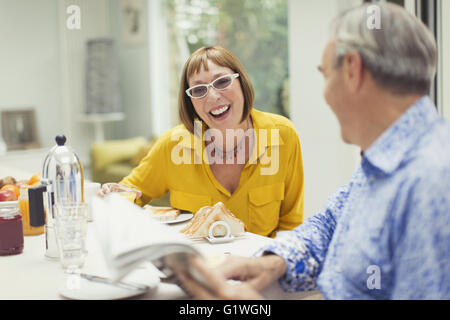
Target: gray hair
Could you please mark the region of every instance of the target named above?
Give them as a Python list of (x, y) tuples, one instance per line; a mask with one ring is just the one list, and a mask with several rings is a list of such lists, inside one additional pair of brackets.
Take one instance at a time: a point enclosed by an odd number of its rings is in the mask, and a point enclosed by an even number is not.
[[(340, 67), (347, 52), (354, 50), (360, 54), (364, 66), (371, 74), (378, 85), (396, 94), (428, 94), (436, 71), (437, 55), (436, 42), (433, 35), (419, 19), (398, 5), (387, 3), (367, 3), (344, 12), (334, 21), (332, 35), (336, 43), (335, 56), (335, 69)], [(370, 6), (377, 6), (381, 23), (378, 28), (371, 28), (368, 24)]]

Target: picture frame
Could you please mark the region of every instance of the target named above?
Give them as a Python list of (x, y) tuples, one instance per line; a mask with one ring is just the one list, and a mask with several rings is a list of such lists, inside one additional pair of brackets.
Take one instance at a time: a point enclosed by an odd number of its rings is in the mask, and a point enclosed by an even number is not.
[(40, 148), (40, 144), (37, 132), (36, 118), (34, 109), (30, 108), (29, 109), (11, 110), (6, 110), (1, 112), (2, 135), (8, 151), (15, 150), (22, 150)]

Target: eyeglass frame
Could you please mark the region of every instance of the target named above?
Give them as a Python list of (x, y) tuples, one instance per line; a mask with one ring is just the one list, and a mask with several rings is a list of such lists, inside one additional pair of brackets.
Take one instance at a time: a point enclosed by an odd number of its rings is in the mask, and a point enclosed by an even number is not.
[[(234, 79), (238, 78), (239, 77), (239, 73), (235, 73), (233, 74), (229, 74), (221, 76), (212, 81), (211, 83), (207, 84), (201, 84), (193, 86), (185, 90), (185, 92), (190, 98), (195, 99), (199, 99), (203, 98), (207, 96), (209, 92), (209, 88), (212, 87), (216, 90), (221, 91), (228, 89), (233, 83)], [(221, 89), (215, 87), (213, 84), (217, 81), (226, 77), (231, 77), (231, 80), (230, 84), (226, 87)], [(199, 97), (195, 97), (190, 94), (189, 91), (195, 88), (200, 87), (204, 87), (202, 86), (206, 86), (206, 92), (203, 96)]]

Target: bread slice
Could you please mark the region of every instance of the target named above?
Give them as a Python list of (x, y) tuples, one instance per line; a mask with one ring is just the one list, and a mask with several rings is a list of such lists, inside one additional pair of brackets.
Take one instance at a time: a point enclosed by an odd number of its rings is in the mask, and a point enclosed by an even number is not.
[[(205, 237), (209, 236), (209, 229), (212, 224), (217, 221), (224, 221), (230, 226), (231, 235), (236, 236), (245, 232), (247, 229), (244, 223), (233, 215), (231, 211), (226, 208), (222, 202), (218, 202), (216, 205), (212, 206), (203, 207), (197, 212), (192, 220), (180, 231), (190, 237), (195, 238)], [(226, 236), (226, 228), (222, 226), (216, 226), (213, 231), (214, 237)]]
[(174, 220), (179, 216), (180, 212), (180, 210), (172, 208), (173, 207), (160, 207), (146, 206), (145, 209), (146, 210), (150, 213), (151, 217), (156, 219), (159, 221), (169, 221)]
[(180, 230), (181, 233), (184, 233), (188, 235), (191, 231), (191, 230), (195, 230), (199, 228), (200, 226), (205, 220), (210, 212), (212, 211), (213, 207), (209, 206), (205, 206), (205, 207), (200, 208), (194, 216), (185, 227)]

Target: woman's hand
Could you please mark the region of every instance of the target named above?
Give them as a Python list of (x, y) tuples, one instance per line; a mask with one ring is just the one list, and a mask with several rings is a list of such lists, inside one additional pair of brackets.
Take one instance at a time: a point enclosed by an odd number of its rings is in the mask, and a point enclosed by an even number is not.
[(98, 192), (97, 195), (101, 197), (103, 197), (108, 194), (112, 192), (125, 192), (132, 191), (136, 193), (136, 198), (140, 198), (142, 196), (142, 192), (139, 190), (130, 186), (123, 185), (116, 183), (105, 183)]

